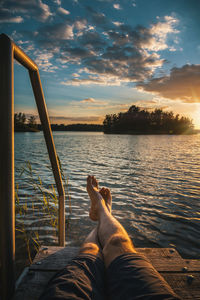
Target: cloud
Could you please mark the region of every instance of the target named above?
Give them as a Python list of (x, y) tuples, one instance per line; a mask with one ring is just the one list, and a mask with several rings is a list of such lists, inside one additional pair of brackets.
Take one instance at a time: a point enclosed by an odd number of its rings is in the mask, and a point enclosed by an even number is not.
[[(96, 110), (97, 106), (99, 110), (100, 109), (105, 109), (105, 104), (107, 107), (108, 102), (100, 100), (98, 100), (98, 101), (93, 98), (87, 98), (79, 102), (81, 103), (88, 104), (92, 106), (87, 106), (86, 109), (91, 109)], [(75, 105), (77, 104), (76, 102)]]
[(67, 85), (77, 86), (86, 85), (91, 85), (116, 86), (120, 86), (122, 82), (129, 82), (129, 80), (125, 79), (120, 79), (116, 76), (93, 76), (89, 75), (88, 78), (74, 78), (70, 80), (60, 82), (62, 83), (60, 84)]
[[(129, 40), (133, 42), (135, 46), (144, 50), (158, 52), (166, 49), (169, 48), (168, 42), (168, 37), (173, 34), (173, 38), (174, 36), (174, 35), (179, 33), (179, 32), (176, 28), (179, 22), (177, 18), (170, 16), (165, 16), (165, 17), (158, 21), (157, 23), (151, 24), (149, 28), (147, 28), (143, 26), (137, 26), (133, 31), (131, 27), (123, 25), (121, 27), (122, 32), (129, 38)], [(177, 37), (176, 40), (174, 37), (173, 42), (177, 45)], [(175, 46), (174, 49), (175, 51)]]
[(170, 109), (170, 106), (165, 103), (166, 102), (168, 101), (164, 100), (166, 101), (161, 101), (157, 99), (154, 99), (150, 100), (140, 100), (133, 103), (133, 105), (137, 105), (138, 106), (142, 109), (146, 110), (163, 109), (163, 110), (166, 109)]
[(104, 13), (98, 12), (96, 11), (92, 8), (88, 6), (86, 8), (88, 12), (89, 17), (92, 19), (93, 24), (101, 27), (106, 28), (106, 27), (109, 23), (109, 21), (105, 15)]
[[(60, 48), (61, 42), (62, 44), (64, 40), (72, 40), (74, 36), (73, 29), (74, 25), (70, 25), (66, 22), (62, 22), (64, 23), (58, 23), (41, 27), (38, 34), (37, 38), (41, 45), (44, 45), (44, 47), (48, 47), (49, 45), (49, 48), (55, 47), (55, 45), (59, 46)], [(56, 39), (53, 38), (56, 37)]]
[(6, 17), (5, 13), (3, 17), (2, 17), (0, 12), (0, 23), (21, 23), (23, 22), (23, 18), (20, 16), (13, 17), (9, 15), (9, 16)]
[(54, 4), (55, 3), (60, 6), (61, 4), (61, 0), (54, 0)]
[(84, 61), (85, 65), (91, 73), (96, 74), (100, 77), (107, 76), (106, 80), (108, 81), (110, 76), (112, 82), (115, 79), (123, 81), (132, 81), (132, 82), (145, 79), (152, 75), (155, 68), (162, 65), (164, 61), (160, 59), (157, 55), (145, 53), (142, 53), (137, 49), (133, 47), (125, 45), (124, 47), (119, 47), (117, 44), (111, 47), (107, 47), (104, 53), (100, 57), (96, 56), (90, 57)]
[(149, 80), (147, 83), (141, 84), (137, 86), (141, 90), (149, 92), (154, 93), (162, 97), (174, 100), (180, 100), (187, 103), (191, 103), (200, 102), (200, 65), (191, 65), (187, 64), (179, 68), (172, 68), (169, 76), (165, 76)]
[(63, 15), (68, 15), (71, 13), (69, 11), (61, 7), (60, 6), (57, 10), (57, 12)]
[[(148, 39), (141, 44), (141, 47), (152, 51), (158, 51), (163, 50), (168, 48), (167, 40), (167, 36), (172, 33), (175, 34), (180, 32), (174, 27), (178, 24), (178, 20), (174, 17), (170, 16), (165, 16), (163, 20), (164, 21), (160, 21), (157, 23), (152, 25), (148, 31), (150, 35)], [(175, 48), (171, 48), (174, 50), (175, 52)]]
[(95, 101), (95, 99), (93, 98), (87, 98), (79, 102), (84, 103), (94, 103)]
[(97, 116), (79, 116), (73, 117), (69, 116), (71, 117), (63, 116), (51, 116), (50, 114), (50, 118), (51, 122), (60, 121), (64, 122), (64, 121), (76, 123), (79, 122), (100, 122), (102, 118), (103, 117)]
[(44, 51), (36, 50), (34, 54), (36, 57), (35, 61), (38, 66), (38, 67), (44, 71), (49, 72), (55, 72), (55, 69), (57, 69), (57, 67), (53, 65), (50, 61), (53, 57), (53, 54), (46, 51)]
[(87, 58), (92, 57), (94, 54), (94, 52), (85, 48), (79, 47), (69, 48), (71, 47), (67, 47), (65, 48), (64, 48), (60, 55), (60, 60), (64, 63), (80, 63), (82, 59), (83, 60)]
[(93, 49), (99, 51), (104, 50), (107, 44), (106, 42), (98, 32), (93, 32), (87, 31), (79, 38), (79, 42), (82, 47), (86, 47), (90, 49)]
[(50, 10), (48, 5), (42, 2), (42, 0), (22, 0), (18, 1), (14, 0), (5, 0), (1, 2), (1, 15), (5, 15), (7, 10), (11, 13), (9, 14), (19, 13), (24, 15), (24, 17), (30, 16), (30, 15), (34, 18), (42, 22), (45, 22), (52, 14)]
[(120, 5), (121, 4), (113, 4), (113, 7), (118, 10), (122, 9)]
[(135, 102), (136, 105), (140, 105), (138, 104), (146, 105), (144, 106), (151, 104), (149, 105), (156, 104), (157, 105), (158, 103), (159, 102), (153, 99), (151, 100), (142, 100)]
[(47, 4), (42, 3), (42, 2), (43, 1), (39, 0), (38, 1), (39, 6), (38, 6), (40, 11), (39, 12), (39, 20), (44, 21), (45, 21), (53, 14), (50, 11), (50, 10)]
[(81, 30), (80, 31), (85, 29), (87, 26), (87, 20), (85, 19), (81, 19), (83, 20), (79, 20), (75, 21), (74, 26), (77, 30)]
[[(177, 34), (178, 32), (174, 26), (179, 22), (173, 17), (167, 16), (158, 22), (153, 24), (148, 28), (137, 26), (136, 28), (115, 22), (108, 23), (108, 21), (104, 15), (97, 12), (90, 8), (87, 9), (91, 12), (91, 19), (100, 25), (99, 26), (107, 30), (102, 32), (92, 31), (84, 31), (80, 36), (76, 36), (76, 47), (70, 45), (63, 50), (61, 59), (67, 63), (76, 63), (85, 67), (88, 73), (82, 78), (75, 78), (61, 83), (68, 85), (89, 85), (93, 84), (100, 85), (120, 85), (121, 83), (143, 81), (152, 77), (156, 69), (162, 66), (166, 61), (159, 56), (158, 51), (166, 49), (168, 34)], [(117, 32), (113, 25), (118, 26)]]
[[(156, 69), (162, 67), (165, 61), (161, 56), (160, 52), (168, 47), (168, 37), (172, 34), (178, 34), (176, 27), (178, 23), (177, 19), (173, 16), (166, 16), (159, 19), (148, 27), (137, 26), (135, 28), (117, 21), (113, 21), (109, 19), (101, 12), (99, 12), (90, 7), (86, 7), (86, 16), (83, 18), (74, 18), (71, 14), (70, 18), (66, 18), (63, 22), (50, 23), (49, 25), (40, 25), (37, 31), (28, 31), (24, 32), (29, 40), (33, 39), (35, 42), (35, 49), (39, 47), (48, 51), (53, 57), (50, 59), (55, 59), (61, 69), (73, 64), (73, 72), (77, 74), (81, 68), (87, 70), (81, 76), (62, 81), (62, 84), (69, 85), (114, 85), (118, 86), (122, 84), (142, 81), (147, 80), (153, 76)], [(41, 3), (41, 0), (30, 0), (30, 4), (34, 2)], [(171, 43), (170, 45), (171, 52), (176, 48)], [(23, 4), (26, 0), (21, 0)], [(14, 0), (7, 0), (10, 2)]]
[(75, 77), (75, 78), (80, 76), (81, 75), (77, 73), (73, 73), (72, 76)]
[[(111, 109), (115, 111), (116, 113), (116, 111), (120, 112), (123, 111), (127, 111), (127, 109), (133, 104), (129, 103), (125, 103), (121, 104), (117, 103), (112, 103), (114, 104), (108, 105), (106, 107), (107, 111), (108, 109), (112, 110)], [(102, 107), (102, 109), (105, 109), (105, 107)]]
[(120, 26), (124, 24), (121, 22), (116, 21), (115, 23), (114, 20), (112, 23), (116, 26)]
[(1, 7), (1, 4), (0, 7), (0, 23), (19, 23), (23, 22), (23, 18), (21, 16), (17, 16), (10, 11), (9, 9)]

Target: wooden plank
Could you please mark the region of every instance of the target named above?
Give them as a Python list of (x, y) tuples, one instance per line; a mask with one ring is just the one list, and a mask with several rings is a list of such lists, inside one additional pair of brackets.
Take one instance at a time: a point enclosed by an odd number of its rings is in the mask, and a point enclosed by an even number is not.
[(194, 272), (200, 272), (200, 259), (186, 259), (185, 261), (184, 259), (184, 263), (185, 267), (189, 270), (187, 271)]
[[(164, 273), (160, 273), (172, 288), (182, 299), (187, 300), (193, 300), (200, 299), (200, 273), (190, 273), (186, 274), (176, 273)], [(30, 271), (18, 289), (13, 300), (35, 300), (39, 298), (43, 291), (47, 283), (50, 279), (55, 273), (55, 272)], [(194, 279), (189, 285), (187, 278), (188, 275), (194, 275)]]
[[(33, 263), (30, 267), (31, 270), (48, 270), (55, 271), (60, 269), (64, 267), (73, 257), (77, 255), (79, 248), (77, 247), (68, 247), (64, 248), (60, 247), (47, 247), (43, 246), (40, 251), (35, 258)], [(181, 272), (186, 265), (184, 261), (181, 257), (176, 250), (168, 248), (138, 248), (137, 251), (145, 255), (156, 269), (160, 272), (161, 271), (177, 271)], [(190, 263), (192, 264), (187, 264), (188, 270), (193, 271), (194, 269), (195, 263)], [(195, 270), (199, 269), (196, 266)]]
[(137, 251), (145, 255), (150, 259), (162, 257), (160, 258), (166, 258), (173, 259), (171, 258), (178, 259), (182, 259), (182, 258), (179, 253), (178, 253), (176, 249), (172, 248), (136, 248)]
[(165, 271), (169, 272), (170, 271), (177, 272), (181, 272), (184, 267), (184, 261), (176, 250), (172, 248), (137, 248), (138, 252), (141, 253), (147, 257), (150, 262), (158, 272)]
[[(171, 287), (175, 292), (175, 293), (181, 297), (181, 299), (187, 300), (191, 299), (196, 300), (200, 300), (200, 273), (189, 273), (185, 274), (181, 273), (162, 273), (163, 272), (160, 273)], [(192, 276), (190, 275), (194, 276), (192, 281), (188, 280), (188, 276)]]
[(32, 265), (30, 267), (31, 270), (44, 270), (57, 271), (62, 268), (73, 258), (77, 255), (79, 251), (79, 247), (64, 247), (66, 248), (60, 247), (41, 247), (41, 249), (36, 256), (34, 260)]
[[(167, 258), (181, 258), (180, 254), (173, 248), (136, 248), (138, 252), (144, 254), (150, 258), (158, 257), (159, 256)], [(38, 261), (41, 258), (39, 257), (43, 257), (43, 258), (56, 252), (63, 249), (68, 249), (66, 250), (70, 252), (69, 253), (74, 251), (78, 251), (79, 247), (68, 247), (50, 246), (41, 246), (40, 250), (34, 259), (34, 262)]]
[[(200, 260), (183, 260), (176, 250), (168, 248), (137, 248), (138, 252), (146, 255), (152, 264), (165, 279), (176, 293), (184, 299), (200, 299)], [(56, 271), (62, 268), (78, 253), (79, 249), (78, 247), (47, 247), (43, 246), (35, 258), (34, 263), (30, 266), (29, 271), (25, 277), (21, 282), (13, 300), (34, 300), (38, 299), (50, 278), (54, 275)], [(189, 275), (195, 276), (193, 281), (189, 284), (187, 279)]]
[(13, 296), (13, 300), (38, 300), (45, 288), (48, 282), (53, 276), (56, 272), (52, 272), (48, 271), (49, 272), (35, 271), (29, 270), (29, 271), (22, 281), (17, 290), (14, 297)]
[(137, 248), (138, 252), (139, 252), (145, 255), (156, 269), (157, 271), (162, 272), (184, 272), (182, 273), (189, 272), (200, 272), (200, 259), (192, 260), (194, 259), (183, 259), (180, 255), (175, 249), (171, 248)]
[(71, 252), (71, 249), (74, 248), (79, 249), (78, 247), (67, 247), (63, 248), (65, 247), (53, 246), (46, 246), (42, 245), (40, 248), (39, 252), (36, 255), (33, 262), (34, 263), (40, 260), (41, 259), (46, 257), (57, 252), (58, 251), (63, 249), (67, 249), (67, 251)]

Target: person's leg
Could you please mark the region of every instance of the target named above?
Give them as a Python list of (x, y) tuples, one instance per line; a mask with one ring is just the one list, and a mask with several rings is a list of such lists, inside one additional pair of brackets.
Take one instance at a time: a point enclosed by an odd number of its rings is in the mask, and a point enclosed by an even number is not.
[[(65, 268), (57, 273), (50, 281), (43, 294), (39, 300), (72, 299), (97, 299), (101, 300), (105, 298), (105, 269), (103, 260), (102, 251), (98, 238), (97, 233), (97, 228), (96, 226), (87, 237), (84, 242), (80, 248), (79, 255), (72, 260)], [(111, 197), (110, 193), (108, 189), (102, 188), (99, 192), (104, 199), (108, 210), (111, 211)], [(95, 218), (95, 215), (92, 217)]]
[[(87, 181), (87, 190), (91, 200), (91, 210), (90, 214), (98, 220), (98, 235), (100, 243), (103, 249), (104, 260), (107, 271), (107, 280), (108, 294), (110, 299), (128, 299), (179, 299), (165, 281), (144, 256), (137, 253), (126, 231), (123, 227), (112, 215), (101, 193), (99, 193), (97, 180), (92, 176), (88, 176)], [(111, 202), (111, 194), (110, 196), (110, 204)]]
[(51, 279), (46, 288), (40, 299), (40, 300), (44, 300), (77, 299), (88, 299), (86, 300), (94, 299), (101, 300), (105, 298), (105, 269), (102, 255), (100, 246), (98, 241), (97, 232), (97, 226), (87, 237), (81, 247), (78, 255), (68, 263), (66, 267), (61, 270)]
[[(86, 238), (80, 249), (79, 253), (82, 254), (84, 253), (91, 254), (95, 255), (103, 259), (102, 251), (102, 247), (100, 244), (100, 242), (98, 236), (98, 227), (95, 227)], [(111, 214), (112, 202), (112, 197), (109, 189), (107, 188), (103, 188), (99, 190), (98, 191), (104, 200), (107, 209)], [(89, 215), (92, 220), (97, 220), (97, 212), (95, 212), (95, 208), (93, 207), (92, 206), (89, 212)], [(96, 187), (98, 190), (98, 183), (94, 177), (93, 178), (93, 183)]]
[(79, 253), (80, 254), (91, 254), (96, 256), (102, 259), (103, 261), (102, 250), (98, 240), (97, 229), (97, 227), (95, 227), (86, 238), (84, 242), (80, 248)]
[[(105, 269), (104, 265), (101, 245), (100, 245), (97, 233), (97, 227), (95, 227), (86, 238), (84, 242), (80, 248), (78, 256), (73, 259), (64, 269), (57, 273), (55, 277), (51, 279), (45, 291), (39, 300), (72, 299), (94, 299), (101, 300), (105, 298)], [(108, 210), (111, 211), (111, 201), (110, 194), (107, 189), (103, 188), (99, 192), (104, 198)]]
[[(131, 240), (130, 239), (126, 231), (120, 223), (113, 217), (104, 200), (101, 193), (99, 193), (97, 180), (92, 176), (88, 176), (87, 181), (87, 190), (91, 200), (91, 206), (90, 215), (94, 219), (99, 221), (98, 226), (98, 235), (100, 243), (103, 249), (104, 262), (106, 267), (117, 257), (122, 254), (127, 253), (136, 253), (136, 251)], [(111, 207), (111, 196), (110, 192), (107, 188), (107, 194), (109, 194), (108, 198), (110, 199), (109, 204)]]

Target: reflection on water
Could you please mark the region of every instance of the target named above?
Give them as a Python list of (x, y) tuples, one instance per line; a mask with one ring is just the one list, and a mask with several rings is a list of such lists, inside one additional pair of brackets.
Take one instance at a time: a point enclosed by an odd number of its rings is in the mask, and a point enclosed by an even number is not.
[[(137, 247), (169, 247), (172, 243), (182, 255), (196, 258), (200, 256), (199, 250), (200, 246), (200, 167), (200, 135), (189, 136), (119, 135), (105, 135), (100, 133), (54, 132), (54, 138), (58, 154), (62, 163), (63, 170), (69, 181), (69, 188), (72, 204), (72, 213), (66, 235), (66, 241), (72, 245), (80, 245), (84, 237), (95, 224), (88, 219), (89, 200), (85, 188), (87, 174), (94, 174), (99, 180), (101, 187), (106, 186), (110, 188), (113, 196), (113, 213), (125, 227)], [(17, 169), (24, 165), (25, 161), (29, 160), (34, 170), (38, 171), (47, 189), (54, 182), (51, 172), (46, 166), (49, 162), (45, 144), (42, 133), (15, 133), (15, 161)], [(55, 237), (52, 233), (50, 228), (41, 228), (40, 213), (27, 216), (26, 224), (32, 229), (39, 229), (44, 242), (55, 243)], [(27, 178), (19, 178), (19, 171), (16, 170), (16, 180), (19, 184), (19, 190), (21, 202), (28, 193), (35, 199), (33, 188)], [(67, 216), (69, 210), (66, 206)]]

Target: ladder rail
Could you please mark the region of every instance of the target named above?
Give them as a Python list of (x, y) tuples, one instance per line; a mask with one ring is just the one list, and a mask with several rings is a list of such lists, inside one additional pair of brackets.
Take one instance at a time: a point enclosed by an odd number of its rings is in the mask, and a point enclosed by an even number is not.
[(6, 300), (11, 298), (14, 292), (15, 284), (14, 272), (15, 256), (15, 197), (14, 174), (14, 59), (28, 69), (33, 91), (35, 98), (41, 123), (43, 128), (44, 135), (47, 148), (59, 197), (59, 211), (58, 216), (59, 220), (58, 231), (59, 246), (65, 246), (65, 195), (60, 168), (57, 156), (52, 133), (48, 114), (43, 91), (38, 68), (34, 61), (29, 58), (7, 35), (1, 33), (0, 38), (0, 91), (1, 95), (0, 100), (1, 105), (0, 112), (0, 139), (1, 143), (0, 150), (0, 259), (1, 299)]

